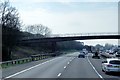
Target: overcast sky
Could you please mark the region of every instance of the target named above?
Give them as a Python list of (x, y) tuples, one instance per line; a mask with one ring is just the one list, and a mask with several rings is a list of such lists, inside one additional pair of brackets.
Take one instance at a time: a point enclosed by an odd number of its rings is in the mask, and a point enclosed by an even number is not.
[[(107, 32), (118, 32), (118, 0), (10, 0), (12, 6), (16, 7), (16, 8), (20, 14), (20, 17), (23, 22), (23, 24), (27, 25), (34, 24), (42, 24), (49, 27), (52, 31), (53, 34), (57, 34), (76, 33), (88, 33)], [(100, 44), (103, 44), (107, 42), (110, 43), (117, 44), (117, 40), (99, 40), (99, 42), (97, 41), (85, 41), (86, 44), (95, 44), (100, 42)]]

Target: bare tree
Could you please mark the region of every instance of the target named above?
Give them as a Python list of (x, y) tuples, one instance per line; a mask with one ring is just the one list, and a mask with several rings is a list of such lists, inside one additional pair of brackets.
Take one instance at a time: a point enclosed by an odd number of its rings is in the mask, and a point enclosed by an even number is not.
[(2, 57), (3, 55), (3, 60), (7, 60), (11, 58), (10, 57), (11, 51), (14, 45), (16, 45), (16, 43), (20, 36), (20, 29), (21, 25), (20, 27), (21, 23), (20, 22), (18, 13), (15, 7), (10, 6), (10, 3), (8, 1), (4, 1), (6, 2), (0, 3), (0, 22), (2, 29), (2, 42), (3, 52)]
[(40, 24), (36, 24), (38, 25), (30, 25), (26, 27), (26, 31), (34, 34), (38, 34), (42, 35), (46, 37), (50, 35), (51, 34), (51, 30), (47, 27)]

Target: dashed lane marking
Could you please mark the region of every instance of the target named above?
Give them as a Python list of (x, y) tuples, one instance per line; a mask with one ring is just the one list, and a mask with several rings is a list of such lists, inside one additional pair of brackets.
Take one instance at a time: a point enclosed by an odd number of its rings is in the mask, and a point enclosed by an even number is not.
[(67, 66), (64, 66), (64, 70), (66, 67)]
[(70, 62), (67, 63), (70, 64)]
[(59, 73), (58, 76), (59, 78), (61, 75), (61, 73)]

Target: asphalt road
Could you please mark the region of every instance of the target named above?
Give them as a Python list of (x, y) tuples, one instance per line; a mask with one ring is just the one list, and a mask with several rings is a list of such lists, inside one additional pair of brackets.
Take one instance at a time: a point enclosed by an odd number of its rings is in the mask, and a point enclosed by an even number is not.
[[(101, 63), (102, 59), (94, 59), (91, 57), (91, 53), (90, 53), (84, 58), (78, 58), (78, 56), (79, 52), (74, 52), (76, 53), (69, 54), (62, 56), (51, 59), (41, 62), (37, 61), (37, 62), (26, 64), (28, 65), (24, 65), (22, 66), (21, 64), (21, 67), (17, 66), (13, 68), (12, 69), (12, 71), (10, 71), (11, 69), (4, 70), (3, 71), (3, 78), (32, 78), (100, 78), (102, 80), (105, 78), (113, 78), (119, 80), (120, 80), (120, 75), (118, 74), (110, 74), (108, 75), (101, 71)], [(18, 71), (17, 69), (18, 67)], [(25, 67), (27, 68), (24, 68)], [(10, 72), (7, 72), (8, 71)]]

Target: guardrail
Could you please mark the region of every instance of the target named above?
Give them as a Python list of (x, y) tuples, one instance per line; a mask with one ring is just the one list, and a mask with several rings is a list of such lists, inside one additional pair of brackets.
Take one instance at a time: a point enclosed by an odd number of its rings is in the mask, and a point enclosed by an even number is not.
[(30, 62), (35, 61), (41, 60), (44, 59), (51, 57), (54, 57), (52, 55), (54, 54), (46, 54), (48, 55), (44, 54), (39, 54), (41, 55), (32, 55), (31, 57), (20, 59), (8, 61), (2, 62), (0, 62), (0, 64), (2, 68), (6, 68), (10, 66), (21, 64)]

